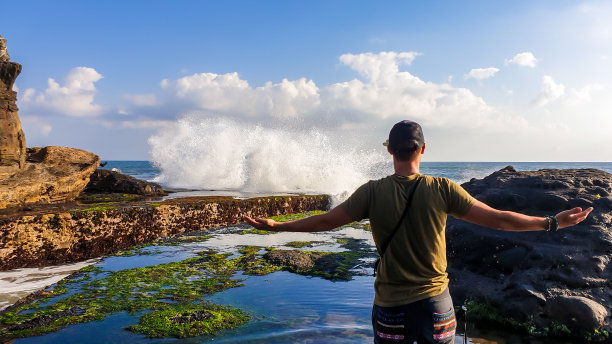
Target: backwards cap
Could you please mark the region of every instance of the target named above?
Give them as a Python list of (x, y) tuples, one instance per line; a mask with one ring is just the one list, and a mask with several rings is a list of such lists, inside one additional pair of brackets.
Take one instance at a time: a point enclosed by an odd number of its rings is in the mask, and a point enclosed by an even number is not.
[(417, 123), (409, 120), (405, 120), (395, 124), (389, 134), (389, 138), (387, 143), (391, 152), (411, 152), (423, 146), (424, 142), (424, 138), (421, 126)]

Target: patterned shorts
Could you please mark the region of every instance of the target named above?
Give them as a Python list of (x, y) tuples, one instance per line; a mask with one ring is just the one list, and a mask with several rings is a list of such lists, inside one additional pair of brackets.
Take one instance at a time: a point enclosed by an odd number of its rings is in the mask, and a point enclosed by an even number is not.
[(427, 343), (454, 343), (456, 324), (455, 315), (451, 297), (447, 288), (442, 294), (406, 305), (391, 307), (381, 307), (374, 304), (372, 312), (372, 322), (374, 333), (374, 343), (380, 344), (395, 343)]

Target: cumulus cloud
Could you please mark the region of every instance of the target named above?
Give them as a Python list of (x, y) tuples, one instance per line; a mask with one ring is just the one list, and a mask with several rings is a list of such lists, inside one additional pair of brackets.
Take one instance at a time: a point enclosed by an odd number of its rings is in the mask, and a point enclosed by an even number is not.
[[(152, 119), (166, 119), (170, 116), (198, 113), (204, 116), (228, 116), (257, 123), (268, 121), (273, 124), (298, 122), (308, 126), (332, 126), (343, 128), (348, 126), (370, 125), (379, 121), (411, 118), (432, 126), (469, 126), (506, 127), (500, 114), (468, 89), (454, 87), (448, 83), (435, 83), (425, 81), (399, 67), (408, 66), (421, 54), (417, 52), (383, 52), (379, 53), (347, 54), (339, 56), (339, 62), (357, 72), (358, 78), (322, 86), (316, 85), (314, 81), (303, 78), (292, 80), (284, 79), (279, 83), (267, 82), (263, 86), (255, 87), (235, 73), (220, 74), (212, 73), (198, 73), (173, 80), (165, 79), (160, 82), (160, 92), (157, 96), (149, 95), (131, 95), (123, 98), (128, 102), (120, 107), (119, 113), (137, 116), (148, 116)], [(494, 74), (498, 69), (488, 67), (484, 73)]]
[(523, 52), (517, 54), (513, 57), (510, 59), (506, 59), (505, 62), (506, 65), (515, 64), (522, 66), (530, 67), (534, 68), (537, 64), (538, 60), (534, 55), (533, 53), (529, 52)]
[(64, 85), (62, 86), (53, 78), (48, 78), (48, 86), (42, 93), (32, 89), (25, 90), (21, 102), (26, 106), (35, 106), (51, 110), (57, 113), (72, 116), (95, 116), (101, 114), (101, 106), (93, 103), (96, 92), (95, 82), (99, 81), (103, 77), (95, 69), (87, 67), (77, 67), (70, 70), (64, 79)]
[(494, 67), (491, 67), (487, 68), (479, 68), (471, 69), (469, 73), (464, 75), (465, 80), (466, 79), (470, 79), (471, 78), (479, 80), (486, 79), (494, 76), (499, 70), (499, 69)]
[(540, 91), (537, 97), (534, 101), (535, 105), (539, 107), (543, 106), (565, 95), (565, 86), (562, 84), (557, 84), (551, 76), (545, 75), (542, 79)]
[(172, 81), (165, 79), (160, 83), (164, 95), (167, 100), (189, 110), (202, 110), (213, 113), (242, 115), (249, 117), (254, 117), (265, 115), (280, 118), (284, 117), (294, 118), (311, 110), (319, 105), (319, 90), (313, 81), (303, 78), (292, 81), (284, 79), (279, 83), (267, 82), (264, 86), (252, 88), (246, 80), (241, 80), (237, 73), (218, 74), (214, 73), (201, 73), (188, 76)]

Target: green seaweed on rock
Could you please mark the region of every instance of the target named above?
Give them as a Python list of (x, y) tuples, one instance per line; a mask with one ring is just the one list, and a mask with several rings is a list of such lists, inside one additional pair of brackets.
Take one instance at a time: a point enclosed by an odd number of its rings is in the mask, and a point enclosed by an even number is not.
[(55, 285), (53, 289), (41, 293), (27, 302), (15, 306), (4, 311), (0, 316), (0, 338), (9, 338), (33, 336), (59, 330), (67, 325), (104, 319), (109, 314), (121, 311), (133, 313), (149, 309), (156, 310), (199, 302), (207, 296), (216, 292), (239, 286), (241, 280), (231, 278), (241, 268), (237, 259), (227, 259), (229, 255), (212, 253), (202, 257), (196, 257), (177, 262), (117, 271), (81, 271)]
[(185, 305), (173, 306), (169, 305), (159, 310), (148, 313), (142, 316), (139, 321), (138, 325), (133, 325), (126, 328), (131, 331), (141, 333), (151, 338), (172, 337), (181, 338), (198, 336), (203, 335), (215, 335), (219, 330), (234, 328), (243, 324), (249, 321), (250, 316), (242, 311), (237, 309), (217, 305), (203, 304), (197, 304), (193, 305)]
[[(362, 258), (372, 256), (372, 250), (362, 250), (338, 252), (322, 252), (294, 251), (314, 258), (311, 268), (296, 269), (289, 264), (273, 264), (264, 257), (275, 248), (256, 246), (241, 246), (239, 250), (240, 255), (223, 254), (213, 251), (198, 251), (198, 256), (180, 261), (157, 265), (109, 272), (97, 266), (89, 266), (81, 269), (48, 289), (31, 295), (12, 306), (0, 312), (0, 341), (7, 339), (40, 335), (61, 329), (72, 324), (103, 320), (112, 313), (127, 312), (140, 318), (138, 325), (129, 326), (129, 330), (139, 332), (151, 337), (170, 336), (179, 337), (215, 334), (218, 330), (232, 328), (248, 321), (249, 316), (242, 311), (210, 304), (206, 300), (208, 296), (227, 289), (241, 286), (241, 280), (234, 277), (240, 270), (245, 275), (264, 275), (281, 270), (291, 271), (302, 275), (319, 277), (335, 281), (351, 279), (356, 272), (351, 269), (362, 263)], [(148, 246), (167, 245), (163, 240), (152, 244), (135, 246), (130, 252), (136, 255), (145, 254), (144, 248)], [(343, 246), (361, 247), (355, 239), (342, 241)], [(194, 241), (206, 240), (196, 237)], [(178, 240), (182, 243), (190, 240)]]

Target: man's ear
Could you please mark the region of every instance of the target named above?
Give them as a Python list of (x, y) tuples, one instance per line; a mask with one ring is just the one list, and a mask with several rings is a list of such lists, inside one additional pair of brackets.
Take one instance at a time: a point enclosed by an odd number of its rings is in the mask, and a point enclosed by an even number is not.
[(391, 151), (389, 146), (387, 146), (387, 150), (389, 154), (393, 155), (392, 151)]
[(425, 150), (425, 143), (424, 143), (421, 149), (421, 154), (424, 154)]

